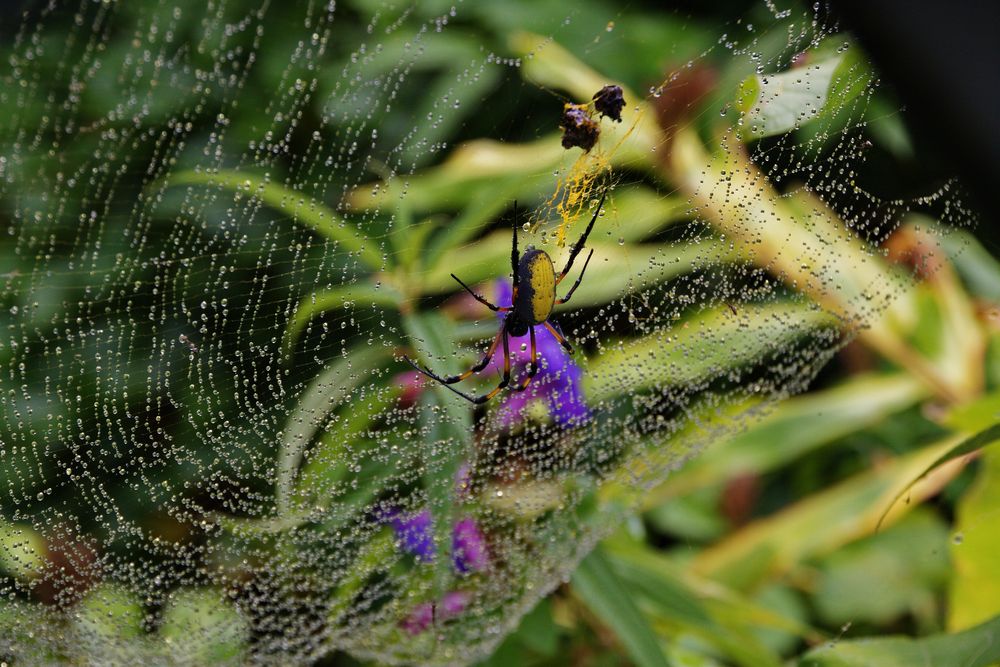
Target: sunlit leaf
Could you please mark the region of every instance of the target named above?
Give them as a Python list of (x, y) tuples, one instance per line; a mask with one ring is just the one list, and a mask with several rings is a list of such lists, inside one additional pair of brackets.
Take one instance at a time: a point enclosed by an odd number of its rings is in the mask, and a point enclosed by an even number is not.
[(688, 493), (697, 488), (718, 483), (742, 474), (761, 474), (787, 463), (839, 438), (877, 423), (918, 400), (927, 392), (919, 381), (907, 375), (862, 375), (825, 391), (819, 391), (789, 400), (747, 431), (724, 442), (714, 444), (699, 456), (689, 461), (665, 483), (644, 497), (644, 507), (654, 507), (668, 498)]
[(845, 41), (845, 47), (834, 57), (814, 63), (808, 62), (780, 73), (754, 75), (744, 81), (737, 96), (736, 105), (742, 113), (740, 130), (742, 138), (749, 140), (788, 132), (839, 108), (862, 91), (872, 78), (855, 47), (849, 47)]
[(994, 618), (966, 631), (954, 634), (941, 634), (918, 639), (903, 637), (849, 640), (842, 639), (809, 652), (798, 661), (799, 667), (912, 667), (916, 665), (937, 666), (960, 665), (964, 667), (988, 667), (1000, 659), (1000, 643), (996, 639), (1000, 629), (1000, 616)]
[(997, 442), (1000, 438), (1000, 423), (991, 426), (970, 437), (961, 440), (950, 447), (923, 469), (904, 486), (887, 506), (882, 516), (883, 519), (898, 502), (918, 482), (943, 466), (955, 460), (973, 453), (982, 448)]
[[(786, 344), (819, 329), (828, 328), (835, 322), (820, 310), (793, 303), (776, 303), (762, 305), (748, 304), (735, 315), (726, 307), (705, 312), (682, 322), (678, 328), (631, 342), (602, 354), (590, 363), (586, 384), (588, 397), (595, 402), (605, 399), (614, 391), (613, 387), (625, 385), (636, 391), (674, 383), (682, 385), (697, 382), (753, 362), (780, 343)], [(645, 359), (648, 364), (640, 369), (628, 361), (637, 358)], [(698, 354), (692, 354), (693, 346), (697, 346)]]
[[(182, 590), (176, 594), (164, 609), (162, 625), (159, 630), (159, 637), (167, 646), (166, 652), (175, 661), (206, 664), (236, 659), (243, 653), (248, 633), (247, 625), (234, 608), (221, 601), (219, 595), (213, 591)], [(203, 643), (195, 643), (188, 640), (192, 632), (207, 632), (208, 640)]]
[(1000, 597), (1000, 580), (997, 576), (997, 555), (1000, 551), (1000, 534), (994, 528), (994, 521), (1000, 510), (1000, 454), (995, 446), (981, 452), (977, 478), (972, 488), (961, 500), (958, 505), (955, 531), (951, 546), (951, 556), (954, 562), (954, 572), (949, 586), (947, 626), (952, 631), (964, 630), (988, 619), (997, 612), (997, 601)]
[[(743, 589), (785, 571), (806, 559), (828, 553), (838, 547), (875, 532), (880, 523), (894, 522), (922, 499), (933, 494), (960, 469), (957, 460), (937, 469), (916, 486), (911, 482), (933, 462), (954, 448), (960, 439), (953, 437), (855, 476), (825, 491), (817, 493), (774, 515), (754, 522), (699, 554), (693, 562), (695, 571)], [(909, 489), (905, 503), (897, 502), (905, 488)], [(823, 526), (821, 531), (811, 530), (815, 526)]]

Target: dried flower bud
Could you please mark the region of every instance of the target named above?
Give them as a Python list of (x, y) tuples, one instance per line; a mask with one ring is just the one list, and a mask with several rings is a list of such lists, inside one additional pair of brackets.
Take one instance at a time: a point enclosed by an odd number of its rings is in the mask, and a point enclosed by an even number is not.
[(600, 129), (598, 125), (590, 116), (583, 105), (566, 104), (563, 111), (561, 127), (564, 132), (562, 140), (562, 146), (567, 149), (577, 146), (581, 147), (584, 151), (588, 151), (595, 145), (600, 133)]
[(595, 108), (602, 116), (606, 116), (618, 122), (621, 122), (621, 111), (625, 104), (622, 88), (617, 85), (606, 85), (593, 96)]

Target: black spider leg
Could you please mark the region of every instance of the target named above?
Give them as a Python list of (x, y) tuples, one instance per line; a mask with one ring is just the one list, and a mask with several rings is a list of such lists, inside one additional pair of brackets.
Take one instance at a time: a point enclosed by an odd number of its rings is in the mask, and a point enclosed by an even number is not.
[(565, 267), (556, 280), (556, 284), (559, 284), (565, 277), (571, 269), (576, 257), (586, 244), (586, 241), (602, 209), (608, 190), (608, 188), (605, 188), (594, 214), (583, 234), (573, 247)]
[(568, 354), (573, 355), (575, 351), (574, 349), (562, 332), (561, 327), (551, 319), (549, 319), (543, 323), (561, 346), (566, 350)]
[(581, 283), (586, 270), (594, 251), (595, 250), (591, 249), (579, 276), (565, 296), (555, 301), (556, 304), (563, 304), (568, 302), (577, 288)]
[(536, 339), (534, 326), (529, 327), (530, 337), (530, 349), (531, 353), (528, 372), (526, 377), (520, 386), (513, 389), (516, 391), (521, 392), (526, 390), (529, 384), (538, 372)]
[(510, 369), (510, 355), (507, 331), (505, 326), (503, 326), (491, 345), (489, 353), (484, 358), (485, 363), (481, 362), (480, 370), (488, 364), (498, 340), (502, 339), (504, 352), (504, 369), (503, 376), (499, 385), (487, 394), (477, 397), (458, 390), (451, 386), (451, 383), (459, 381), (455, 378), (467, 377), (476, 370), (471, 370), (462, 375), (448, 378), (442, 378), (426, 368), (420, 366), (408, 357), (404, 356), (405, 360), (414, 368), (423, 374), (440, 383), (446, 388), (465, 399), (475, 404), (481, 404), (487, 402), (509, 384), (511, 374)]
[[(427, 371), (427, 374), (443, 384), (451, 384), (459, 382), (484, 369), (489, 363), (503, 334), (503, 327), (501, 327), (501, 331), (496, 335), (483, 357), (473, 366), (468, 370), (458, 375), (442, 377)], [(407, 362), (421, 370), (425, 370), (417, 365), (407, 357), (404, 356)]]
[(516, 297), (517, 290), (519, 283), (518, 269), (519, 261), (517, 230), (517, 203), (515, 199), (514, 204), (514, 210), (512, 228), (512, 247), (511, 260), (512, 274), (513, 296)]
[(474, 291), (454, 274), (450, 274), (452, 278), (458, 282), (462, 287), (478, 301), (495, 312), (505, 312), (511, 309), (510, 308), (504, 307), (499, 307), (493, 304), (483, 297)]

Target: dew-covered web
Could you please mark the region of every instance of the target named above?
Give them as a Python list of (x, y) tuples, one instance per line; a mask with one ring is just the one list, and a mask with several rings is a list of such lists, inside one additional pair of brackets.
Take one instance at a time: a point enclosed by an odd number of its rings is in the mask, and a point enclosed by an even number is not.
[[(315, 658), (336, 649), (389, 662), (466, 663), (486, 655), (539, 599), (569, 577), (577, 561), (687, 455), (748, 425), (775, 401), (803, 389), (835, 351), (859, 334), (891, 360), (903, 353), (919, 252), (897, 262), (886, 239), (903, 228), (927, 243), (946, 226), (970, 222), (954, 182), (922, 197), (900, 200), (866, 189), (862, 171), (872, 143), (898, 141), (899, 109), (881, 94), (872, 65), (822, 8), (765, 7), (724, 27), (710, 48), (662, 39), (648, 81), (616, 81), (616, 71), (640, 41), (641, 17), (541, 16), (520, 9), (431, 3), (84, 2), (33, 7), (11, 28), (2, 48), (2, 281), (0, 501), (2, 512), (0, 652), (22, 665), (86, 659), (96, 664), (270, 662)], [(499, 319), (449, 277), (453, 272), (486, 299), (510, 306), (511, 225), (518, 225), (521, 245), (545, 248), (559, 269), (594, 214), (595, 229), (558, 294), (564, 295), (594, 250), (579, 291), (553, 315), (576, 350), (572, 357), (539, 325), (540, 371), (524, 392), (505, 390), (476, 407), (409, 367), (404, 355), (442, 375), (469, 369), (497, 333)], [(600, 134), (590, 151), (560, 145), (567, 104), (575, 104)], [(592, 98), (604, 85), (625, 83), (621, 122), (598, 112)], [(500, 382), (501, 351), (482, 372), (452, 386), (479, 396)], [(512, 386), (522, 386), (530, 353), (527, 337), (511, 339)], [(948, 386), (926, 367), (927, 383)]]

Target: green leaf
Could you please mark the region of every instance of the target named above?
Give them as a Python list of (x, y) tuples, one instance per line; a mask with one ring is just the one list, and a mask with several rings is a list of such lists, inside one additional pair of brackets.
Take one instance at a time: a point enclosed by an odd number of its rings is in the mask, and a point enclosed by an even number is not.
[[(496, 216), (513, 204), (513, 198), (522, 187), (522, 178), (518, 175), (494, 179), (473, 187), (470, 193), (471, 200), (461, 213), (439, 232), (430, 244), (424, 259), (424, 267), (428, 269), (436, 268), (447, 251), (458, 248), (466, 241), (474, 236)], [(520, 216), (526, 216), (529, 212), (523, 207), (519, 209)], [(454, 271), (454, 267), (447, 267), (450, 272)], [(519, 225), (524, 220), (517, 220)]]
[(821, 310), (804, 303), (779, 302), (761, 305), (744, 303), (735, 317), (727, 307), (706, 310), (666, 330), (611, 348), (590, 361), (584, 381), (585, 392), (589, 401), (596, 403), (624, 392), (633, 393), (664, 386), (692, 384), (765, 359), (769, 350), (780, 349), (818, 329), (836, 327), (836, 321)]
[(637, 242), (651, 237), (670, 225), (692, 216), (691, 204), (685, 199), (674, 194), (664, 195), (647, 187), (638, 186), (615, 192), (614, 197), (605, 206), (605, 214), (602, 220), (611, 236), (629, 242)]
[(729, 523), (719, 512), (722, 490), (719, 485), (700, 488), (681, 495), (676, 495), (665, 502), (660, 503), (646, 512), (644, 518), (659, 532), (686, 542), (706, 543), (720, 538), (731, 529)]
[(781, 661), (756, 635), (767, 632), (789, 637), (816, 640), (820, 635), (799, 620), (775, 611), (711, 581), (698, 578), (686, 568), (645, 544), (619, 534), (603, 542), (608, 561), (620, 575), (638, 600), (646, 603), (642, 608), (655, 618), (667, 623), (670, 635), (694, 635), (742, 665), (779, 665)]
[(667, 667), (669, 663), (659, 644), (659, 640), (621, 581), (609, 564), (599, 546), (582, 561), (572, 577), (573, 590), (596, 616), (615, 632), (628, 654), (639, 667)]
[(996, 520), (1000, 513), (1000, 450), (993, 448), (982, 452), (980, 469), (974, 484), (958, 503), (956, 522), (957, 531), (951, 545), (951, 554), (954, 564), (948, 599), (948, 628), (952, 630), (965, 629), (988, 618), (996, 612), (1000, 595), (1000, 578), (998, 574), (998, 555), (1000, 551), (1000, 532), (996, 528)]
[(415, 175), (357, 186), (347, 197), (348, 204), (355, 210), (394, 209), (404, 197), (409, 209), (416, 213), (462, 209), (476, 204), (475, 195), (499, 181), (519, 184), (520, 188), (508, 193), (523, 202), (541, 201), (550, 195), (556, 179), (553, 170), (568, 170), (572, 164), (570, 154), (560, 146), (558, 135), (554, 135), (529, 143), (515, 144), (482, 139), (468, 142), (457, 147), (441, 165), (429, 168)]
[(554, 657), (558, 649), (559, 629), (552, 617), (551, 605), (548, 599), (544, 599), (536, 605), (534, 609), (524, 616), (516, 632), (512, 636), (528, 648), (546, 657)]
[(994, 391), (978, 398), (973, 401), (957, 406), (944, 417), (943, 424), (956, 431), (971, 433), (978, 432), (1000, 422), (1000, 391)]
[(761, 474), (775, 469), (840, 438), (876, 424), (898, 411), (905, 409), (927, 395), (927, 390), (920, 381), (907, 374), (882, 375), (870, 374), (852, 378), (830, 389), (814, 392), (787, 400), (747, 430), (725, 441), (713, 444), (698, 456), (688, 460), (667, 482), (652, 490), (642, 498), (644, 507), (653, 508), (669, 499), (748, 473)]
[[(900, 489), (910, 486), (914, 476), (955, 446), (958, 438), (950, 437), (855, 476), (827, 490), (814, 494), (777, 514), (754, 522), (722, 541), (698, 554), (692, 564), (694, 571), (744, 590), (786, 571), (805, 560), (828, 553), (845, 544), (875, 532), (885, 507), (900, 497)], [(908, 503), (895, 504), (891, 516), (894, 520), (940, 488), (940, 483), (928, 483), (911, 489)]]
[[(308, 462), (303, 465), (296, 484), (295, 502), (307, 507), (329, 507), (331, 503), (336, 503), (337, 515), (347, 519), (344, 505), (347, 498), (363, 500), (372, 494), (366, 493), (359, 496), (356, 492), (367, 488), (363, 481), (376, 482), (383, 476), (371, 473), (384, 472), (378, 462), (368, 461), (362, 466), (358, 449), (359, 435), (380, 415), (395, 407), (402, 389), (400, 385), (391, 385), (383, 390), (371, 392), (363, 399), (353, 401), (338, 413), (322, 434), (315, 448), (309, 452)], [(339, 493), (338, 488), (350, 477), (349, 489), (355, 489), (354, 493)], [(361, 473), (350, 474), (351, 467), (363, 469)]]
[[(367, 81), (397, 76), (400, 71), (407, 71), (409, 76), (420, 76), (422, 93), (407, 111), (414, 118), (434, 118), (434, 122), (417, 123), (397, 148), (401, 162), (408, 164), (420, 163), (434, 158), (436, 151), (427, 148), (451, 138), (470, 115), (480, 113), (477, 105), (458, 102), (486, 98), (502, 76), (501, 71), (491, 68), (479, 69), (474, 77), (469, 75), (469, 64), (481, 58), (484, 37), (477, 32), (428, 32), (420, 35), (419, 48), (414, 48), (413, 35), (402, 30), (384, 36), (377, 48), (353, 66), (357, 75)], [(325, 78), (331, 90), (328, 105), (341, 103), (340, 95), (335, 93), (342, 84), (343, 73), (339, 67), (325, 68)], [(374, 108), (376, 115), (374, 124), (393, 125), (393, 117)], [(456, 100), (446, 114), (441, 112), (442, 101)], [(448, 8), (441, 7), (434, 11), (443, 12)]]
[(901, 162), (906, 162), (914, 159), (915, 151), (904, 121), (904, 116), (898, 103), (887, 101), (884, 88), (870, 99), (866, 115), (866, 128), (874, 140)]
[[(165, 652), (178, 664), (209, 664), (222, 661), (235, 661), (244, 651), (249, 635), (249, 626), (235, 608), (225, 603), (223, 591), (216, 589), (182, 589), (172, 593), (171, 598), (163, 614), (163, 623), (158, 633), (167, 647)], [(193, 636), (199, 637), (199, 641), (190, 641)]]
[(973, 294), (996, 303), (1000, 303), (1000, 262), (978, 241), (974, 235), (964, 230), (955, 228), (942, 229), (938, 239), (963, 280)]
[[(69, 654), (81, 655), (89, 648), (86, 635), (94, 632), (96, 628), (78, 625), (76, 632), (63, 634), (60, 641), (54, 642), (43, 633), (25, 632), (25, 628), (56, 627), (65, 621), (65, 616), (50, 606), (9, 597), (0, 602), (0, 635), (3, 639), (4, 656), (9, 665), (32, 664), (64, 665), (70, 663)], [(73, 610), (82, 616), (89, 615), (85, 601)], [(93, 655), (78, 660), (79, 664), (85, 664), (89, 660), (93, 665)], [(78, 641), (80, 634), (84, 634), (83, 642)], [(119, 660), (124, 659), (120, 654), (113, 657)], [(125, 624), (131, 626), (131, 618)]]
[(880, 526), (885, 517), (900, 499), (918, 482), (936, 469), (953, 460), (969, 454), (1000, 440), (1000, 422), (974, 435), (959, 442), (944, 452), (917, 475), (910, 480), (906, 485), (887, 506), (878, 522)]
[(142, 623), (144, 616), (141, 600), (130, 592), (111, 584), (103, 584), (88, 593), (74, 611), (73, 620), (78, 633), (85, 636), (89, 643), (102, 644), (110, 642), (124, 642), (137, 639), (143, 635)]
[(328, 618), (330, 625), (335, 627), (348, 617), (351, 605), (369, 577), (373, 574), (390, 566), (396, 560), (397, 544), (394, 532), (389, 527), (383, 527), (362, 547), (352, 564), (345, 571), (332, 598)]
[[(687, 244), (658, 244), (622, 245), (592, 240), (587, 246), (594, 249), (594, 255), (582, 283), (574, 294), (571, 302), (557, 311), (604, 304), (651, 287), (704, 266), (705, 257), (712, 257), (714, 261), (735, 260), (736, 255), (722, 243), (712, 239), (697, 243)], [(469, 285), (510, 275), (510, 231), (493, 233), (470, 247), (457, 248), (447, 252), (436, 268), (423, 275), (420, 287), (424, 294), (454, 291), (460, 289), (450, 274), (454, 273)], [(548, 248), (556, 265), (561, 267), (569, 250)]]
[[(598, 242), (589, 244), (594, 250), (594, 257), (578, 290), (574, 293), (572, 301), (564, 307), (557, 308), (556, 312), (604, 304), (620, 299), (624, 299), (676, 277), (705, 267), (705, 257), (711, 257), (713, 262), (723, 263), (737, 260), (737, 255), (730, 245), (711, 239), (694, 243), (620, 245)], [(556, 265), (562, 265), (564, 251), (552, 255)]]
[(883, 628), (906, 614), (912, 615), (925, 632), (936, 624), (939, 592), (951, 572), (947, 554), (948, 530), (940, 519), (927, 509), (920, 509), (892, 528), (846, 546), (823, 559), (819, 563), (813, 598), (819, 616), (829, 626), (837, 627), (847, 623), (869, 623)]
[(705, 606), (695, 591), (685, 588), (683, 584), (672, 576), (670, 570), (649, 567), (652, 559), (642, 560), (643, 553), (634, 558), (623, 557), (609, 550), (605, 558), (621, 579), (622, 583), (629, 589), (649, 599), (656, 611), (663, 616), (685, 624), (695, 625), (714, 630), (718, 629)]
[(378, 286), (368, 283), (349, 285), (343, 285), (311, 294), (300, 301), (293, 316), (286, 326), (283, 338), (283, 353), (286, 361), (290, 360), (296, 343), (311, 319), (322, 313), (339, 308), (374, 307), (398, 307), (403, 298), (399, 291), (387, 285)]
[(5, 524), (0, 524), (0, 568), (18, 578), (23, 579), (30, 579), (41, 574), (47, 562), (46, 555), (47, 549), (45, 539), (30, 526), (22, 524)]
[(276, 485), (276, 502), (279, 515), (285, 516), (293, 509), (291, 503), (295, 477), (298, 471), (303, 452), (312, 442), (316, 433), (324, 424), (327, 416), (334, 408), (348, 400), (356, 400), (355, 391), (361, 385), (371, 383), (373, 371), (381, 366), (391, 354), (390, 349), (374, 345), (361, 345), (351, 350), (342, 358), (335, 361), (306, 388), (297, 405), (290, 415), (282, 435), (277, 461)]
[(168, 181), (168, 186), (191, 185), (205, 185), (232, 191), (238, 195), (255, 198), (270, 207), (282, 212), (358, 256), (371, 270), (381, 270), (384, 266), (382, 252), (368, 239), (353, 230), (347, 221), (322, 203), (302, 193), (270, 181), (267, 176), (263, 177), (250, 173), (224, 170), (199, 172), (189, 170), (173, 174)]
[(744, 140), (752, 140), (788, 132), (816, 119), (834, 113), (863, 91), (870, 82), (871, 75), (860, 55), (857, 47), (851, 46), (845, 52), (817, 63), (810, 63), (779, 73), (749, 76), (741, 85), (735, 103), (742, 115), (739, 133)]
[[(799, 646), (803, 638), (802, 628), (806, 628), (805, 621), (811, 615), (804, 597), (792, 584), (778, 581), (768, 584), (753, 593), (753, 603), (783, 619), (790, 625), (796, 624), (800, 627), (782, 628), (764, 624), (755, 624), (748, 628), (748, 633), (758, 642), (771, 651), (777, 664), (785, 664), (778, 656), (789, 655)], [(811, 631), (806, 636), (819, 634)]]
[(395, 264), (399, 267), (407, 271), (420, 266), (428, 237), (436, 230), (441, 221), (440, 216), (428, 217), (417, 221), (410, 209), (409, 200), (404, 197), (399, 200), (396, 207), (394, 224), (390, 238), (392, 242)]
[(954, 634), (942, 634), (916, 639), (901, 637), (894, 637), (848, 641), (840, 640), (832, 644), (810, 651), (799, 660), (799, 667), (988, 667), (1000, 660), (1000, 615), (970, 630)]

